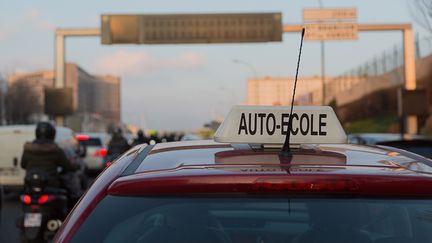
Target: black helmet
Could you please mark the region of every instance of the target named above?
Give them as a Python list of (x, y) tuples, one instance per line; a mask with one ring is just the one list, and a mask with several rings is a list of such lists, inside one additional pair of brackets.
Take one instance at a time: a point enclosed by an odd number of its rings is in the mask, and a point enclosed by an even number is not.
[(144, 135), (143, 131), (141, 130), (140, 129), (137, 133), (138, 138), (139, 137), (143, 137)]
[(37, 124), (36, 131), (36, 139), (43, 139), (54, 140), (56, 134), (56, 130), (54, 126), (51, 123), (47, 122), (40, 122)]
[(115, 139), (122, 137), (122, 132), (121, 128), (117, 127), (115, 127), (112, 131), (112, 138), (117, 138)]

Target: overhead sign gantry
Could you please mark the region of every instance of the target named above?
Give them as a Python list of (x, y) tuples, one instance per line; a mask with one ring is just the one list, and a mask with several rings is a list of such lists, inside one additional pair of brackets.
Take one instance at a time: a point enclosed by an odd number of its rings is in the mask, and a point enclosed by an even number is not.
[[(308, 34), (312, 41), (312, 36), (314, 29), (317, 35), (316, 39), (352, 39), (357, 36), (357, 31), (402, 31), (403, 35), (405, 63), (405, 89), (410, 90), (416, 90), (414, 42), (411, 24), (370, 24), (364, 25), (355, 23), (355, 25), (349, 22), (343, 23), (334, 23), (333, 27), (314, 26), (318, 23), (308, 23), (304, 25), (290, 25), (282, 24), (282, 13), (240, 13), (238, 14), (172, 14), (162, 15), (102, 15), (101, 28), (73, 29), (57, 29), (55, 33), (56, 41), (55, 52), (56, 58), (54, 67), (56, 75), (55, 88), (65, 88), (65, 71), (64, 38), (74, 36), (100, 36), (102, 44), (170, 44), (203, 43), (240, 43), (282, 41), (282, 33), (299, 32), (304, 26), (306, 30), (305, 40), (308, 40)], [(313, 9), (304, 11), (304, 18), (311, 20), (346, 19), (356, 19), (357, 15), (356, 10), (350, 9)], [(417, 120), (415, 116), (408, 116), (407, 133), (413, 134), (417, 133)], [(341, 24), (351, 24), (350, 26), (336, 27)], [(59, 124), (63, 123), (61, 118), (57, 119)], [(346, 34), (339, 34), (341, 30)], [(334, 29), (329, 35), (330, 29)]]

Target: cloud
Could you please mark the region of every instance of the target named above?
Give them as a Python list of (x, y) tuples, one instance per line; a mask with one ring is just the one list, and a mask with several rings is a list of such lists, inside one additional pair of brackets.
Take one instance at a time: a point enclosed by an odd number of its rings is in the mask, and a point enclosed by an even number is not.
[(95, 65), (94, 65), (96, 72), (113, 74), (118, 75), (137, 75), (169, 69), (191, 69), (203, 66), (205, 62), (203, 56), (195, 53), (185, 53), (171, 58), (161, 59), (144, 52), (136, 52), (120, 50), (114, 53), (105, 55), (97, 59)]
[(35, 8), (33, 8), (20, 15), (18, 15), (14, 18), (7, 21), (0, 21), (0, 41), (4, 41), (16, 38), (18, 34), (23, 33), (23, 26), (28, 26), (34, 31), (52, 31), (56, 28), (55, 24), (47, 20), (39, 10)]
[(176, 58), (166, 60), (166, 64), (173, 67), (182, 68), (191, 68), (201, 66), (205, 63), (203, 57), (197, 54), (193, 53), (187, 53), (182, 55), (181, 55)]
[(43, 18), (42, 14), (41, 13), (38, 9), (33, 8), (26, 12), (26, 13), (24, 16), (24, 20), (29, 21), (33, 27), (39, 30), (54, 30), (55, 28), (55, 24), (50, 22)]

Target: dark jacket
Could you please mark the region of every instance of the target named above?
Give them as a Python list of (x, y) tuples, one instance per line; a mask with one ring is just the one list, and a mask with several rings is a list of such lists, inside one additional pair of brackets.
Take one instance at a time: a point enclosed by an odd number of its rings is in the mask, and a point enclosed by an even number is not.
[(127, 141), (123, 136), (119, 135), (113, 135), (113, 136), (108, 145), (108, 150), (107, 152), (108, 156), (115, 157), (117, 157), (125, 152), (130, 149), (130, 146)]
[(133, 141), (132, 145), (131, 146), (133, 147), (140, 144), (145, 144), (143, 143), (149, 144), (150, 140), (145, 136), (137, 136)]
[(55, 187), (57, 186), (61, 186), (59, 175), (56, 167), (61, 167), (65, 171), (75, 171), (75, 165), (70, 162), (63, 151), (58, 145), (53, 142), (49, 140), (36, 140), (30, 144), (29, 142), (24, 145), (24, 149), (21, 160), (21, 167), (27, 171), (44, 171), (51, 177), (50, 185)]

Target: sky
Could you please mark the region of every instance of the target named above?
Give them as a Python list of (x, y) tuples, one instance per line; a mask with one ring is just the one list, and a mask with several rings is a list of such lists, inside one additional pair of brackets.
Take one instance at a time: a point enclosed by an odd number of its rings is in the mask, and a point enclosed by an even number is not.
[[(255, 71), (258, 76), (294, 76), (296, 67), (300, 34), (284, 33), (282, 42), (239, 44), (147, 45), (102, 45), (98, 37), (70, 38), (66, 40), (66, 61), (76, 63), (89, 73), (118, 75), (122, 78), (121, 91), (122, 118), (124, 122), (135, 124), (146, 129), (169, 130), (189, 130), (201, 127), (212, 119), (223, 117), (227, 114), (231, 106), (245, 101), (247, 79), (253, 77)], [(319, 1), (315, 0), (296, 1), (292, 0), (167, 0), (151, 1), (147, 0), (125, 1), (106, 0), (102, 1), (79, 0), (69, 1), (37, 0), (39, 1), (6, 1), (0, 9), (0, 72), (3, 76), (16, 72), (22, 72), (53, 68), (54, 52), (54, 28), (92, 28), (100, 26), (100, 15), (125, 13), (130, 14), (205, 13), (282, 12), (283, 24), (302, 24), (302, 8), (319, 7)], [(374, 32), (372, 33), (359, 33), (359, 39), (355, 41), (330, 41), (325, 44), (325, 54), (326, 75), (338, 75), (368, 60), (374, 56), (402, 42), (402, 35), (398, 32)], [(413, 21), (408, 2), (413, 0), (322, 0), (324, 7), (358, 7), (358, 23), (413, 23), (414, 32), (421, 37), (430, 35)], [(320, 75), (321, 59), (319, 42), (304, 42), (299, 76)], [(241, 62), (235, 63), (234, 58)]]

